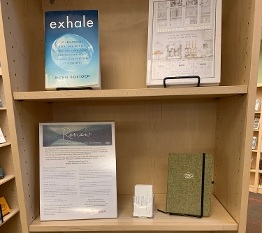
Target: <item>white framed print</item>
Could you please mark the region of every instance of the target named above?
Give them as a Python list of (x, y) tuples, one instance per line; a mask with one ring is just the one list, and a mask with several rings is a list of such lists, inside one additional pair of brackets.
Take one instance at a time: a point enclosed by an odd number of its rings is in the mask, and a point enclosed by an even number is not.
[(114, 122), (61, 122), (57, 123), (39, 123), (39, 130), (40, 169), (40, 221), (57, 220), (85, 219), (108, 218), (117, 218), (117, 198), (116, 175), (115, 133), (115, 126)]
[[(173, 85), (196, 85), (196, 79), (187, 77), (200, 76), (200, 85), (219, 85), (220, 81), (221, 65), (221, 36), (222, 0), (149, 0), (148, 42), (147, 63), (147, 86), (163, 86), (163, 80), (169, 77), (168, 84)], [(179, 79), (169, 79), (172, 77), (179, 77)]]

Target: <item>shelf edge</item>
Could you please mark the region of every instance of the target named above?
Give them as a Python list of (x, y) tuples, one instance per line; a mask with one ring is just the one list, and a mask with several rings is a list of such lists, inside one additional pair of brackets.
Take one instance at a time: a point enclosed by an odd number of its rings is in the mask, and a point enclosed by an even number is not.
[[(133, 218), (131, 214), (132, 210), (131, 206), (120, 206), (119, 212), (120, 216), (116, 219), (98, 219), (80, 220), (58, 221), (41, 221), (38, 216), (29, 226), (29, 232), (76, 232), (99, 231), (171, 231), (235, 231), (238, 229), (238, 225), (214, 196), (212, 199), (213, 210), (210, 217), (196, 218), (177, 216), (171, 216), (155, 211), (155, 216), (153, 219), (141, 218)], [(132, 200), (131, 196), (124, 202)]]
[(1, 143), (0, 145), (0, 149), (2, 147), (6, 147), (12, 144), (9, 142), (4, 142), (6, 143)]
[(13, 175), (7, 175), (2, 179), (0, 181), (0, 185), (2, 185), (7, 182), (15, 178), (15, 176)]
[(11, 211), (8, 215), (4, 216), (3, 220), (4, 218), (4, 221), (1, 225), (0, 223), (0, 227), (4, 224), (19, 212), (19, 209), (17, 208), (15, 209), (11, 209)]
[(223, 97), (235, 95), (247, 94), (247, 85), (239, 85), (237, 86), (223, 86), (201, 87), (190, 87), (168, 88), (153, 88), (131, 89), (121, 89), (91, 90), (84, 90), (62, 91), (43, 91), (21, 92), (14, 92), (13, 94), (14, 100), (21, 101), (44, 101), (79, 100), (83, 99), (98, 100), (107, 100), (115, 99), (119, 100), (128, 99), (153, 99), (155, 98), (160, 99), (167, 98), (171, 99), (180, 98), (206, 97), (210, 97), (214, 98), (219, 97)]

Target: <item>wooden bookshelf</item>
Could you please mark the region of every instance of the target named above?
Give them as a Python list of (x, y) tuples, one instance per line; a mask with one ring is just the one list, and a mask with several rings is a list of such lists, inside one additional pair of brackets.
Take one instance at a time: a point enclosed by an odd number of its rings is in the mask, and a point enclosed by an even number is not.
[(12, 211), (3, 218), (4, 222), (0, 226), (0, 232), (8, 232), (23, 233), (20, 220), (20, 216), (16, 214), (20, 211), (18, 200), (18, 192), (22, 190), (17, 181), (21, 178), (21, 174), (18, 170), (17, 161), (19, 164), (19, 159), (17, 155), (14, 154), (11, 146), (12, 140), (12, 134), (16, 134), (14, 130), (10, 130), (10, 124), (12, 125), (14, 121), (12, 117), (13, 115), (13, 110), (12, 105), (10, 102), (12, 99), (12, 91), (10, 86), (10, 82), (8, 68), (8, 58), (6, 52), (6, 48), (5, 37), (3, 28), (2, 9), (2, 4), (9, 4), (9, 2), (1, 2), (0, 5), (0, 64), (1, 62), (0, 71), (0, 127), (3, 133), (6, 143), (0, 143), (0, 166), (3, 170), (5, 174), (4, 178), (0, 180), (0, 197), (4, 197)]
[(149, 99), (151, 100), (164, 99), (199, 98), (217, 98), (240, 95), (247, 93), (247, 86), (243, 85), (237, 86), (224, 86), (202, 87), (194, 88), (190, 87), (172, 88), (159, 88), (137, 89), (128, 89), (106, 90), (91, 90), (69, 91), (46, 91), (24, 92), (14, 92), (14, 99), (21, 101), (43, 101), (47, 102), (52, 101), (56, 101), (85, 100), (95, 101), (102, 100), (106, 101), (115, 100), (145, 100)]
[[(262, 145), (262, 126), (261, 111), (261, 107), (259, 112), (254, 111), (254, 116), (258, 116), (259, 114), (260, 118), (259, 123), (260, 125), (258, 130), (253, 130), (253, 136), (256, 136), (257, 138), (257, 148), (256, 150), (252, 150), (252, 155), (254, 152), (255, 156), (253, 157), (255, 160), (256, 161), (252, 161), (252, 167), (250, 171), (252, 174), (250, 177), (250, 184), (252, 184), (249, 189), (250, 192), (259, 193), (259, 178), (260, 174), (259, 167), (259, 163), (260, 159), (262, 159), (261, 153)], [(256, 99), (260, 99), (262, 102), (262, 87), (259, 83), (257, 86), (256, 95)]]
[[(0, 191), (12, 194), (11, 203), (19, 208), (19, 214), (3, 228), (6, 232), (19, 232), (12, 229), (16, 222), (21, 222), (21, 233), (36, 232), (64, 232), (111, 231), (128, 232), (133, 231), (190, 232), (221, 232), (244, 233), (246, 229), (246, 224), (248, 197), (248, 184), (256, 185), (248, 181), (251, 174), (255, 180), (254, 172), (250, 172), (251, 150), (250, 146), (252, 141), (256, 83), (257, 77), (260, 40), (260, 13), (257, 9), (262, 8), (262, 0), (223, 0), (223, 31), (221, 81), (220, 86), (208, 87), (184, 87), (146, 88), (148, 17), (148, 0), (80, 0), (76, 1), (70, 0), (41, 1), (29, 0), (1, 0), (0, 5), (1, 64), (4, 69), (2, 79), (3, 92), (5, 96), (6, 118), (9, 131), (8, 140), (12, 145), (0, 149), (12, 158), (12, 162), (15, 178), (5, 183), (8, 189)], [(82, 220), (41, 222), (39, 219), (40, 211), (39, 170), (39, 156), (38, 125), (43, 122), (83, 122), (85, 121), (114, 121), (116, 125), (117, 179), (119, 202), (119, 217), (115, 219)], [(100, 13), (100, 30), (102, 90), (60, 91), (45, 91), (44, 30), (44, 13), (49, 10), (98, 9)], [(131, 199), (126, 197), (133, 195), (135, 183), (153, 183), (155, 196), (166, 194), (167, 180), (167, 157), (170, 152), (204, 152), (214, 154), (214, 166), (213, 205), (211, 217), (199, 219), (169, 216), (156, 212), (155, 219), (136, 219), (131, 217)], [(156, 208), (164, 207), (164, 198), (156, 198)], [(260, 153), (259, 149), (251, 153)], [(17, 196), (13, 190), (17, 190)]]

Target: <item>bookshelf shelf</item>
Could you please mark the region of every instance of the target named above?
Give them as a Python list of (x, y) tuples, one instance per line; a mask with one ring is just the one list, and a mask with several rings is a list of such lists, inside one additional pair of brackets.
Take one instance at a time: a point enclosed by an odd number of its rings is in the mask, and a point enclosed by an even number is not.
[(4, 142), (6, 143), (1, 143), (0, 145), (0, 149), (2, 147), (6, 147), (11, 145), (11, 143), (9, 142)]
[(8, 215), (4, 216), (3, 220), (4, 218), (4, 221), (1, 225), (0, 223), (0, 227), (10, 220), (12, 217), (16, 215), (19, 211), (19, 209), (11, 209), (11, 211)]
[(13, 175), (7, 175), (2, 179), (0, 181), (0, 185), (1, 185), (15, 178), (15, 176)]
[(243, 85), (237, 86), (226, 86), (204, 87), (192, 87), (170, 88), (162, 89), (164, 88), (132, 89), (126, 89), (104, 90), (90, 90), (68, 91), (46, 91), (24, 92), (14, 92), (14, 99), (20, 101), (52, 101), (83, 100), (87, 99), (92, 100), (129, 100), (166, 99), (189, 98), (215, 98), (242, 95), (247, 93), (247, 86)]
[[(237, 231), (238, 225), (217, 200), (214, 196), (212, 199), (212, 213), (210, 217), (203, 217), (202, 219), (167, 215), (156, 211), (153, 219), (137, 218), (132, 218), (132, 210), (131, 205), (126, 205), (132, 203), (132, 197), (124, 195), (119, 198), (119, 215), (117, 219), (107, 219), (85, 220), (59, 221), (55, 221), (41, 222), (39, 217), (30, 224), (29, 229), (30, 232), (62, 232), (66, 231), (69, 232), (104, 231), (118, 231), (122, 230), (127, 231), (175, 231), (197, 231)], [(165, 208), (165, 195), (160, 195), (156, 197), (156, 201), (161, 208)]]

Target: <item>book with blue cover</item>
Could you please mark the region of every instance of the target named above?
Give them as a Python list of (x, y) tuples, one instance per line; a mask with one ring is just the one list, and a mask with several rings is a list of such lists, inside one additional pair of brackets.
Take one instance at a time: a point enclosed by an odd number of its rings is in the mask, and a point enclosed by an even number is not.
[(78, 89), (89, 87), (93, 89), (101, 89), (100, 72), (100, 60), (99, 43), (98, 10), (80, 10), (78, 11), (53, 11), (45, 12), (45, 87), (47, 90), (66, 89)]

